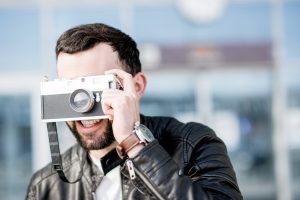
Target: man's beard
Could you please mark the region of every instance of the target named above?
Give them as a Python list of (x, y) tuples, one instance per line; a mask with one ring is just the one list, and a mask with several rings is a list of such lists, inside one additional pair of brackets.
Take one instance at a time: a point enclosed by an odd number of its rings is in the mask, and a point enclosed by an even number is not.
[(105, 130), (102, 134), (98, 135), (96, 134), (98, 133), (92, 133), (93, 136), (89, 136), (89, 137), (90, 138), (86, 139), (80, 135), (78, 131), (75, 123), (71, 124), (74, 126), (72, 126), (68, 123), (66, 123), (70, 130), (73, 134), (77, 140), (77, 141), (84, 149), (89, 150), (97, 150), (105, 148), (111, 145), (115, 140), (115, 138), (113, 134), (112, 125), (110, 121), (108, 119), (106, 125)]

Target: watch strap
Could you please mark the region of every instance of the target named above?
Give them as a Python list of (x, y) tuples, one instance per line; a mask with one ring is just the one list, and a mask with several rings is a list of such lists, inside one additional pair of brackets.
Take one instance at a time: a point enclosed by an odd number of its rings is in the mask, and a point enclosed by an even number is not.
[(141, 144), (145, 143), (141, 141), (138, 137), (135, 132), (133, 132), (120, 143), (116, 148), (116, 150), (120, 158), (123, 159), (126, 157), (128, 152), (136, 146), (140, 144)]

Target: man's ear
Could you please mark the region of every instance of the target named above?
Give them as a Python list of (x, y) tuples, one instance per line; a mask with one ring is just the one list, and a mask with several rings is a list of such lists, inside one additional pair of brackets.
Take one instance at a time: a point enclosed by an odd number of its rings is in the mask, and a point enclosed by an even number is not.
[(135, 87), (135, 88), (137, 96), (139, 99), (140, 100), (143, 95), (147, 85), (147, 79), (144, 73), (142, 72), (137, 73), (134, 77), (133, 76)]

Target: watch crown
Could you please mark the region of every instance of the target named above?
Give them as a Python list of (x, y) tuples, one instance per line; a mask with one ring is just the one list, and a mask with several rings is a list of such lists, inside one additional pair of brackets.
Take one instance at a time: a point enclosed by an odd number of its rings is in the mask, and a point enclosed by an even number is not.
[(141, 121), (136, 121), (134, 124), (134, 132), (137, 128), (138, 127), (139, 127), (141, 123), (139, 122)]

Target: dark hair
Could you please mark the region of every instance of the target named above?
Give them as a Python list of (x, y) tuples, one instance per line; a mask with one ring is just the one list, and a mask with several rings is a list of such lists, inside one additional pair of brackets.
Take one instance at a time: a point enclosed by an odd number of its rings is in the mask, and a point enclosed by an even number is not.
[(95, 23), (93, 24), (87, 24), (78, 26), (70, 29), (63, 33), (59, 38), (56, 45), (56, 60), (60, 52), (62, 52), (71, 54), (87, 50), (93, 48), (97, 44), (102, 43), (106, 43), (110, 45), (113, 49), (113, 50), (118, 52), (119, 58), (125, 68), (125, 71), (134, 75), (141, 71), (141, 63), (139, 57), (139, 51), (137, 48), (136, 42), (128, 35), (117, 29), (102, 23)]

